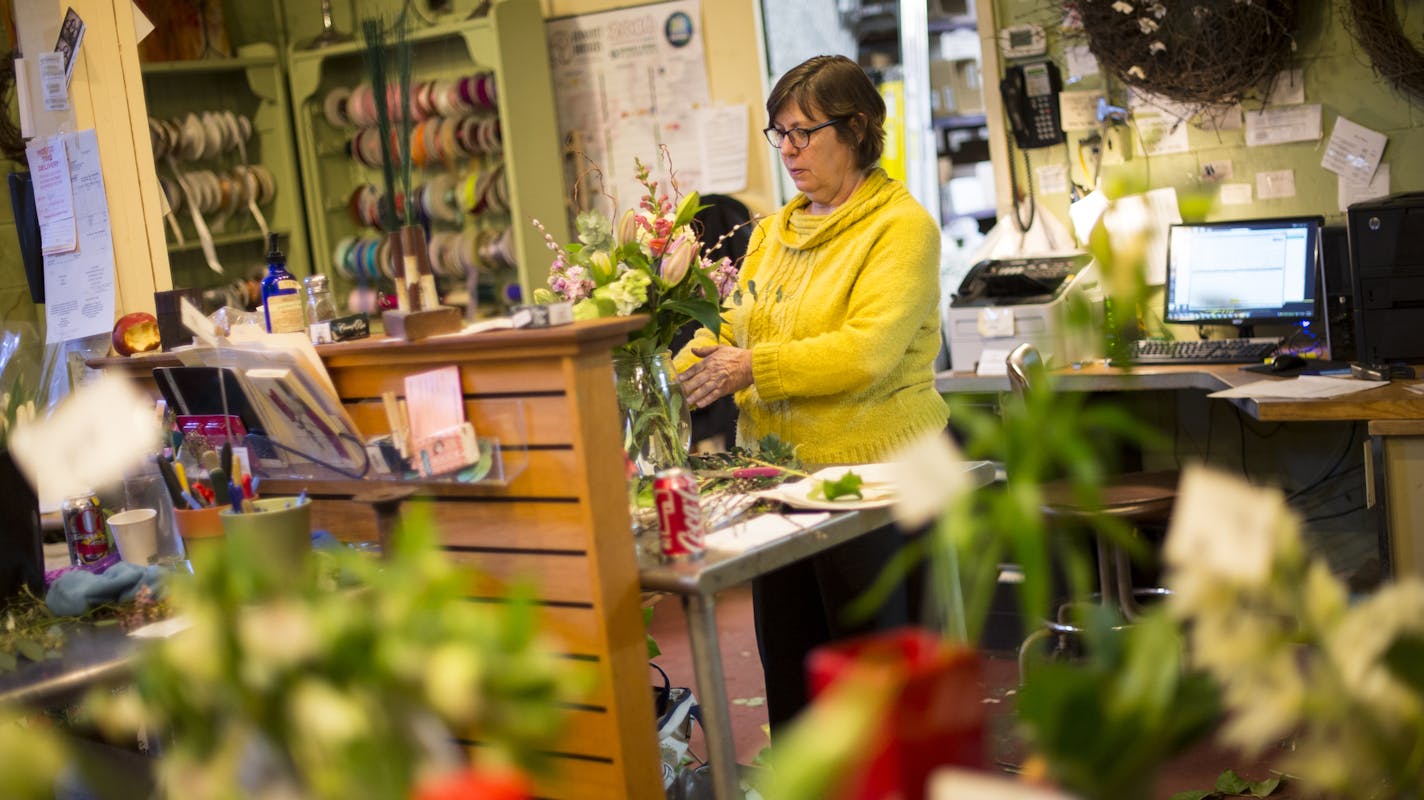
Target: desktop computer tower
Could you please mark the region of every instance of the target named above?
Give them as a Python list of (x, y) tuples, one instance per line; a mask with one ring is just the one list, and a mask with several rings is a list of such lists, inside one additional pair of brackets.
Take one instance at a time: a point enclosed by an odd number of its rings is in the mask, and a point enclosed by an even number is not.
[(1424, 235), (1424, 191), (1394, 195), (1351, 205), (1347, 213), (1351, 281), (1354, 304), (1356, 360), (1373, 363), (1405, 362), (1414, 363), (1424, 362)]
[(1324, 337), (1328, 358), (1339, 361), (1353, 361), (1356, 355), (1355, 336), (1354, 300), (1351, 282), (1349, 244), (1346, 226), (1327, 226), (1322, 229), (1321, 283), (1319, 292), (1318, 335)]

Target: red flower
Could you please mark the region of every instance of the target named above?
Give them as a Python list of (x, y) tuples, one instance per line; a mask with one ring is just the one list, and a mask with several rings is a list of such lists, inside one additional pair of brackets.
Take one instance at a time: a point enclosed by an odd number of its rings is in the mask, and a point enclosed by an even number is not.
[(410, 800), (527, 800), (532, 792), (529, 782), (523, 774), (510, 767), (471, 767), (464, 770), (444, 774), (436, 778), (423, 781), (416, 789)]

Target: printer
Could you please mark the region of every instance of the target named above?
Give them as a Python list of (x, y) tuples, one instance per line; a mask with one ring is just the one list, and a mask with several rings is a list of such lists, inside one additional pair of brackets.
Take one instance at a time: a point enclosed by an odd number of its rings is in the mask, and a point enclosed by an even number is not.
[[(969, 270), (945, 311), (944, 326), (950, 349), (950, 368), (957, 371), (1004, 372), (1003, 359), (1021, 342), (1035, 345), (1051, 368), (1102, 357), (1103, 294), (1092, 257), (1082, 252), (982, 261)], [(1089, 326), (1081, 326), (1082, 316), (1071, 317), (1069, 309), (1080, 304), (1088, 310)], [(979, 369), (979, 362), (987, 351), (997, 362)], [(1072, 317), (1078, 326), (1069, 324)]]
[(1351, 205), (1347, 212), (1347, 227), (1355, 324), (1356, 358), (1369, 363), (1424, 362), (1424, 232), (1424, 191), (1394, 195)]

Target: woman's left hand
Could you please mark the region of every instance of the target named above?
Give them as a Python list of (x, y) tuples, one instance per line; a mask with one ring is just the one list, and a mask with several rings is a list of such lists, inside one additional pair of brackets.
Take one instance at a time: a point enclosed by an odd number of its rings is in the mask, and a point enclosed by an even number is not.
[(679, 375), (683, 390), (692, 408), (703, 408), (722, 397), (751, 386), (753, 382), (752, 359), (751, 350), (727, 346), (695, 347), (692, 352), (702, 359)]

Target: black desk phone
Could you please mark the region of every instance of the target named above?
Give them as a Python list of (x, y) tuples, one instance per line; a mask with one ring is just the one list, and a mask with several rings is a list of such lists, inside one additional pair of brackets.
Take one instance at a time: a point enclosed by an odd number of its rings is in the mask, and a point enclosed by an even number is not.
[(1051, 146), (1066, 141), (1060, 119), (1059, 98), (1062, 87), (1060, 72), (1051, 60), (1009, 66), (1000, 85), (1004, 105), (1017, 146), (1024, 150)]
[(1091, 255), (1077, 254), (981, 261), (968, 271), (951, 301), (955, 307), (1035, 304), (1049, 301), (1072, 280), (1074, 276), (1090, 263)]

